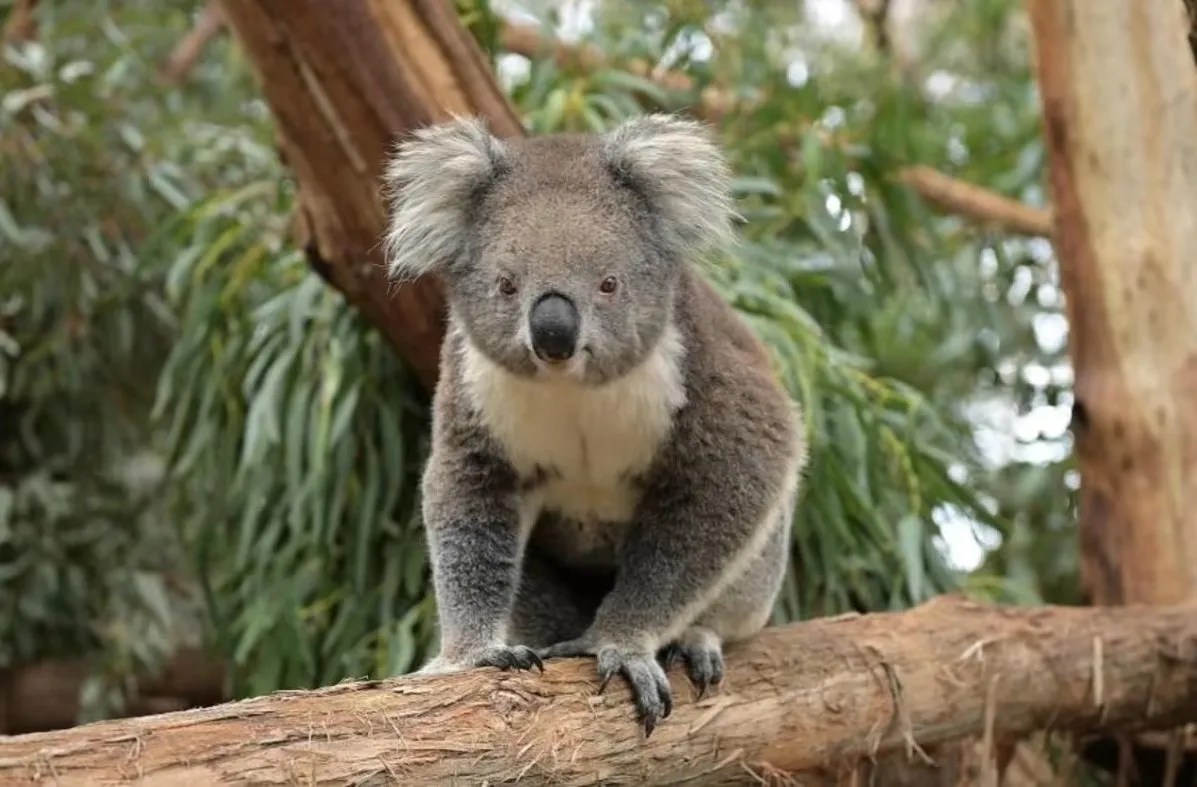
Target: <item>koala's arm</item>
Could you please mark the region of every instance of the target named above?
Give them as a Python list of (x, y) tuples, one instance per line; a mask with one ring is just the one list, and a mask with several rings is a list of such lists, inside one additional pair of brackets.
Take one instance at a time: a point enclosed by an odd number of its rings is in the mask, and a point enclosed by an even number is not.
[(794, 409), (763, 372), (734, 381), (735, 373), (712, 374), (690, 386), (692, 401), (678, 414), (673, 436), (645, 490), (633, 527), (620, 553), (615, 586), (600, 607), (588, 637), (598, 648), (606, 644), (624, 650), (651, 652), (677, 637), (763, 546), (775, 524), (780, 507), (793, 504), (798, 476), (805, 458)]
[(506, 628), (519, 581), (521, 546), (520, 526), (516, 503), (517, 479), (513, 470), (480, 429), (454, 414), (438, 413), (433, 422), (434, 445), (423, 480), (423, 510), (440, 624), (440, 654), (420, 672), (434, 673), (480, 666), (520, 667), (540, 666), (540, 660), (530, 649), (506, 647)]

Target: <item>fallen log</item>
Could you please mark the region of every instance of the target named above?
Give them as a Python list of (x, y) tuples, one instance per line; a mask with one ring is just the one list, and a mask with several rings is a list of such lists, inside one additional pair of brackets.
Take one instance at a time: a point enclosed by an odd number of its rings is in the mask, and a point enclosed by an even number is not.
[(832, 784), (866, 760), (884, 764), (886, 757), (917, 760), (935, 745), (974, 735), (994, 746), (1044, 728), (1076, 732), (1165, 729), (1197, 720), (1197, 603), (1160, 607), (1065, 608), (1001, 608), (945, 596), (909, 611), (823, 619), (766, 630), (749, 644), (729, 650), (725, 686), (697, 701), (679, 671), (671, 675), (676, 697), (674, 713), (645, 740), (626, 689), (618, 680), (599, 696), (591, 660), (550, 661), (544, 674), (478, 670), (458, 675), (352, 682), (314, 691), (286, 692), (207, 708), (0, 739), (0, 783), (96, 784), (137, 778), (142, 785), (301, 782), (315, 784), (503, 782), (519, 779), (525, 784), (672, 783), (732, 784), (802, 778), (802, 784)]

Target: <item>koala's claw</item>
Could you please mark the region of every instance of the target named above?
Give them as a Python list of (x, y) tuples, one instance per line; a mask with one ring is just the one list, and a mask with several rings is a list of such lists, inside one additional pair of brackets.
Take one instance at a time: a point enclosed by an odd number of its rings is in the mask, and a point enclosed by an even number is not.
[(651, 735), (658, 721), (669, 717), (672, 711), (672, 699), (670, 687), (664, 671), (651, 654), (628, 653), (613, 647), (603, 647), (597, 654), (598, 670), (601, 682), (599, 692), (601, 694), (615, 673), (623, 674), (630, 685), (634, 701), (647, 737)]
[(681, 641), (672, 642), (661, 651), (661, 660), (666, 671), (680, 661), (684, 662), (689, 679), (698, 691), (698, 698), (704, 697), (711, 687), (721, 683), (724, 676), (724, 662), (720, 643), (713, 637), (696, 635), (683, 637)]
[(669, 717), (672, 711), (672, 698), (670, 686), (664, 670), (651, 654), (625, 650), (610, 644), (596, 646), (591, 638), (587, 636), (559, 643), (540, 650), (540, 655), (546, 658), (561, 657), (596, 656), (600, 682), (598, 693), (602, 694), (614, 676), (620, 674), (627, 678), (646, 737), (650, 736), (659, 721)]
[(524, 646), (511, 646), (488, 649), (475, 660), (475, 667), (497, 667), (505, 670), (514, 668), (524, 670), (529, 670), (535, 667), (543, 673), (544, 669), (543, 662), (540, 656), (532, 649)]

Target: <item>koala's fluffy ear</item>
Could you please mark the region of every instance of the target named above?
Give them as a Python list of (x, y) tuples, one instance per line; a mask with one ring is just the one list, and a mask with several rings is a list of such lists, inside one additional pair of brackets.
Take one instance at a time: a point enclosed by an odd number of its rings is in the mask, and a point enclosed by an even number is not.
[(626, 122), (604, 136), (604, 155), (608, 165), (621, 180), (644, 196), (656, 211), (671, 241), (688, 253), (695, 253), (733, 240), (731, 221), (735, 216), (730, 195), (731, 172), (721, 152), (705, 125), (698, 122), (667, 114), (650, 114)]
[(475, 118), (458, 118), (452, 121), (422, 128), (398, 146), (385, 171), (384, 185), (391, 209), (385, 242), (388, 271), (392, 277), (411, 279), (441, 268), (460, 254), (466, 240), (470, 206), (476, 194), (492, 182), (503, 166), (506, 156), (505, 146), (489, 132), (482, 120)]

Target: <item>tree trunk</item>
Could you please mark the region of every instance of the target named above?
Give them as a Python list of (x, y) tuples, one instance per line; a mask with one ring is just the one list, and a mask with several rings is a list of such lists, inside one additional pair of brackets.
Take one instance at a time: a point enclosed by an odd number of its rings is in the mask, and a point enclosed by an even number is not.
[(598, 696), (593, 660), (550, 661), (544, 674), (477, 670), (457, 675), (358, 682), (307, 692), (289, 692), (208, 708), (0, 740), (0, 782), (40, 781), (66, 785), (138, 778), (141, 784), (277, 783), (493, 783), (521, 778), (525, 784), (774, 783), (800, 777), (803, 784), (868, 784), (870, 766), (883, 777), (889, 765), (963, 736), (977, 736), (989, 746), (990, 774), (996, 745), (1042, 728), (1076, 731), (1167, 728), (1197, 719), (1197, 603), (1165, 607), (1003, 609), (945, 597), (906, 612), (832, 618), (768, 629), (750, 643), (728, 652), (725, 686), (697, 702), (678, 669), (671, 675), (676, 701), (673, 714), (645, 741), (622, 680)]
[(1197, 206), (1197, 77), (1186, 41), (1188, 23), (1182, 3), (1114, 0), (1030, 0), (1056, 219), (1055, 236), (1070, 325), (1070, 350), (1075, 370), (1074, 434), (1082, 478), (1080, 537), (1084, 588), (1094, 603), (1170, 603), (1197, 596), (1197, 410), (1193, 399), (1197, 386)]
[(485, 116), (498, 136), (522, 135), (522, 125), (500, 90), (480, 49), (459, 21), (451, 4), (440, 0), (222, 0), (225, 16), (252, 64), (280, 134), (282, 153), (299, 183), (298, 235), (315, 269), (379, 328), (426, 385), (434, 384), (443, 328), (443, 300), (437, 283), (431, 277), (397, 287), (386, 280), (380, 244), (387, 218), (379, 187), (387, 153), (399, 137), (417, 127), (448, 119), (456, 113)]
[[(1180, 2), (1124, 2), (1120, 0), (1030, 0), (1056, 221), (1055, 238), (1070, 327), (1070, 351), (1075, 371), (1074, 438), (1082, 477), (1079, 532), (1082, 581), (1086, 595), (1096, 604), (1170, 603), (1197, 598), (1197, 412), (1193, 398), (1197, 385), (1197, 170), (1197, 77), (1186, 37), (1190, 25)], [(1142, 738), (1098, 741), (1085, 755), (1121, 773), (1134, 766), (1160, 783), (1179, 761), (1179, 731), (1164, 745)]]

